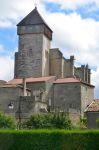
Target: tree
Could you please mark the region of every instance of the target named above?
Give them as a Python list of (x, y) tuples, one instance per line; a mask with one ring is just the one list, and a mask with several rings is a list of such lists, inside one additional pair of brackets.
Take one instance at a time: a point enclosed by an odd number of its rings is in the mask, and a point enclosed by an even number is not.
[(16, 124), (13, 118), (4, 114), (3, 112), (0, 112), (0, 128), (9, 129), (15, 129), (16, 128)]

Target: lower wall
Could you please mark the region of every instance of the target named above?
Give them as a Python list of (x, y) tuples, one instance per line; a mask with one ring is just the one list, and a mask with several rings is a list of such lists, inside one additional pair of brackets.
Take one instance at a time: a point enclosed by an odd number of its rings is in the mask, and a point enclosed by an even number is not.
[(76, 126), (79, 122), (80, 116), (78, 113), (70, 113), (69, 111), (69, 117), (72, 123), (72, 124)]
[(99, 112), (88, 112), (86, 113), (87, 121), (87, 127), (91, 129), (98, 128), (99, 128), (96, 123), (96, 120), (99, 119)]

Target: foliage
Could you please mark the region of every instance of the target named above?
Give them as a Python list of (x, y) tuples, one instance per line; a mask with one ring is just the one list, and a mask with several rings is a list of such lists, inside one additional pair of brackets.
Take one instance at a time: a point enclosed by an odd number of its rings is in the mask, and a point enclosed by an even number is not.
[(78, 128), (83, 129), (87, 128), (87, 118), (85, 117), (79, 116), (81, 117), (79, 117)]
[(0, 131), (0, 150), (54, 150), (52, 149), (57, 150), (98, 150), (99, 148), (99, 131), (86, 131), (76, 131), (58, 130), (39, 130), (35, 129), (37, 130), (22, 131), (22, 130), (15, 131), (17, 130), (9, 131)]
[(32, 115), (29, 120), (26, 121), (21, 124), (22, 129), (23, 128), (32, 129), (45, 129), (43, 128), (48, 129), (71, 129), (72, 127), (71, 121), (69, 119), (68, 115), (66, 113), (62, 112), (56, 112), (58, 113), (54, 113), (40, 114)]
[(5, 129), (15, 129), (16, 127), (16, 125), (14, 119), (9, 116), (5, 115), (4, 113), (0, 112), (0, 128)]
[(96, 121), (97, 128), (99, 128), (99, 117)]

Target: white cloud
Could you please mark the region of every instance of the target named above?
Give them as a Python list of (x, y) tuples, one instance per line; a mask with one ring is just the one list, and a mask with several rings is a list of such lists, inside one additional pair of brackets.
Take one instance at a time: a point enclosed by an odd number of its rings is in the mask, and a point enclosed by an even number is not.
[[(20, 0), (22, 1), (18, 0), (9, 0), (11, 1), (5, 0), (0, 0), (0, 28), (3, 27), (1, 28), (5, 27), (3, 28), (8, 27), (13, 27), (13, 21), (14, 23), (18, 23), (18, 22), (20, 19), (21, 18), (28, 14), (35, 6), (34, 7), (35, 3), (33, 0), (27, 0), (29, 1), (25, 0)], [(41, 2), (38, 0), (38, 3), (40, 10), (42, 6), (43, 8), (43, 5), (39, 3)]]
[(0, 3), (0, 18), (6, 18), (15, 19), (15, 21), (18, 17), (23, 15), (23, 13), (28, 11), (28, 9), (32, 9), (33, 8), (31, 4), (34, 2), (31, 0), (26, 1), (28, 0), (20, 0), (22, 1), (18, 0), (9, 0), (11, 1), (5, 0), (1, 0)]
[(13, 25), (11, 21), (7, 19), (1, 19), (0, 22), (0, 28), (12, 27), (12, 25)]
[(13, 59), (9, 56), (4, 56), (6, 57), (2, 56), (0, 58), (0, 71), (1, 69), (0, 74), (0, 80), (9, 80), (13, 78), (14, 67), (14, 63)]
[[(82, 19), (81, 16), (76, 13), (73, 13), (68, 15), (61, 13), (56, 13), (50, 14), (52, 13), (48, 14), (50, 15), (46, 14), (50, 17), (46, 17), (46, 18), (53, 30), (54, 31), (53, 44), (55, 47), (59, 47), (63, 52), (66, 57), (70, 57), (68, 56), (71, 55), (75, 54), (76, 59), (82, 63), (88, 63), (93, 66), (96, 65), (99, 65), (98, 63), (99, 57), (99, 51), (98, 53), (99, 47), (99, 22), (96, 21), (92, 19)], [(93, 64), (94, 61), (94, 65)]]
[(45, 1), (47, 0), (41, 0), (44, 2), (49, 3), (47, 2), (55, 3), (60, 5), (61, 9), (67, 9), (76, 10), (78, 8), (83, 7), (87, 5), (93, 4), (97, 7), (95, 8), (99, 7), (99, 0), (49, 0)]
[(92, 70), (92, 82), (95, 86), (95, 98), (99, 98), (99, 66), (96, 71)]

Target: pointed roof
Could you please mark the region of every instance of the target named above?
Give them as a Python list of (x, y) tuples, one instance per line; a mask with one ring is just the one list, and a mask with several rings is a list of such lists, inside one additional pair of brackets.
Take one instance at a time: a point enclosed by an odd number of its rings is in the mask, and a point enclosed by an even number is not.
[(36, 8), (32, 10), (22, 21), (17, 24), (17, 26), (22, 26), (33, 25), (37, 25), (44, 24), (45, 25), (52, 31), (42, 17), (39, 13), (37, 9), (37, 7), (34, 7)]

